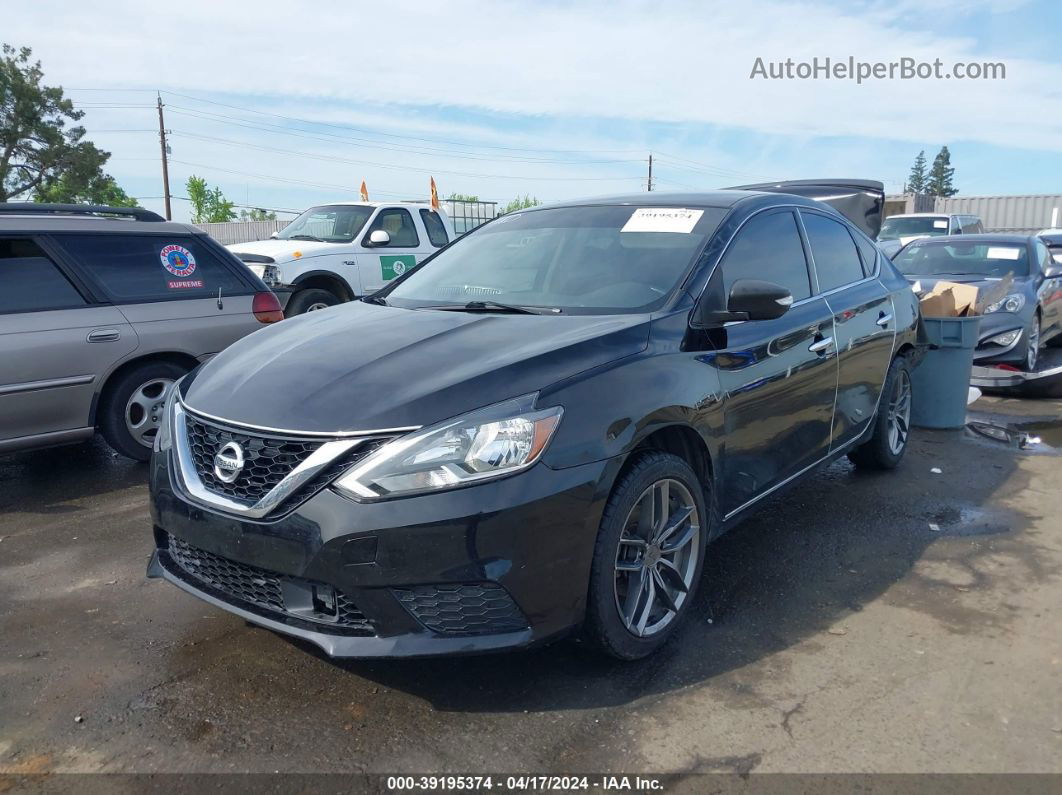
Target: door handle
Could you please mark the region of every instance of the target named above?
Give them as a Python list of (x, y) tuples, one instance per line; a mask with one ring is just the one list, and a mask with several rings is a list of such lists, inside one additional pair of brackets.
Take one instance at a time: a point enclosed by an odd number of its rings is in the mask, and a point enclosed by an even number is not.
[(887, 326), (889, 322), (891, 322), (893, 318), (893, 314), (882, 313), (877, 320), (876, 324), (883, 328)]
[(96, 329), (89, 333), (86, 340), (91, 343), (116, 341), (121, 338), (120, 332), (116, 329)]
[(820, 353), (825, 351), (833, 342), (833, 337), (826, 337), (815, 342), (809, 346), (808, 350), (811, 352)]

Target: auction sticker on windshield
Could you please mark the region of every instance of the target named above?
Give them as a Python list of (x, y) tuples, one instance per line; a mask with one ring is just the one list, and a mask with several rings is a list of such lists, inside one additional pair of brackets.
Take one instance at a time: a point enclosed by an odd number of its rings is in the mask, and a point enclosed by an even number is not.
[(671, 208), (640, 208), (635, 210), (620, 232), (651, 232), (690, 233), (702, 216), (704, 211), (699, 209)]
[(166, 270), (178, 277), (186, 277), (192, 274), (196, 269), (196, 262), (193, 254), (187, 249), (179, 245), (173, 244), (161, 248), (160, 255), (161, 261)]
[(1021, 255), (1021, 249), (1016, 247), (989, 247), (987, 251), (986, 258), (991, 259), (1018, 260)]

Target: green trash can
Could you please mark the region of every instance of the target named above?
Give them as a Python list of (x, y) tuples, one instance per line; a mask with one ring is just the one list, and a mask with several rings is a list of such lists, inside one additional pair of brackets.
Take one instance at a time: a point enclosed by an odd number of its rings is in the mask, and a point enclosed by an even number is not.
[(918, 427), (940, 429), (959, 428), (965, 425), (967, 404), (974, 350), (977, 346), (980, 316), (951, 318), (922, 318), (921, 341), (929, 347), (922, 360), (912, 373), (912, 424)]

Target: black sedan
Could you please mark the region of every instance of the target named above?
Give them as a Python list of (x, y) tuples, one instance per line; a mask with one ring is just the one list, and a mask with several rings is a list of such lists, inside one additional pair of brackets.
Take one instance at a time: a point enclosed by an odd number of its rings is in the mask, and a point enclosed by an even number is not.
[[(707, 547), (762, 499), (823, 463), (847, 454), (858, 466), (889, 469), (898, 465), (907, 447), (917, 305), (911, 286), (873, 244), (883, 199), (880, 182), (778, 184), (700, 194), (642, 194), (569, 203), (508, 214), (467, 234), (368, 299), (291, 319), (233, 345), (179, 383), (168, 403), (150, 473), (155, 550), (148, 572), (257, 624), (311, 641), (333, 656), (414, 656), (521, 648), (578, 630), (606, 653), (628, 660), (648, 655), (668, 639), (693, 604)], [(809, 196), (827, 196), (847, 217)]]
[(1044, 240), (1036, 236), (982, 234), (941, 237), (912, 241), (894, 257), (894, 263), (911, 281), (920, 283), (923, 289), (930, 290), (939, 279), (974, 285), (987, 295), (1003, 282), (1009, 285), (1005, 293), (981, 309), (984, 315), (979, 328), (979, 341), (975, 354), (977, 364), (1005, 364), (1036, 371), (1042, 345), (1062, 335), (1062, 264), (1054, 260)]

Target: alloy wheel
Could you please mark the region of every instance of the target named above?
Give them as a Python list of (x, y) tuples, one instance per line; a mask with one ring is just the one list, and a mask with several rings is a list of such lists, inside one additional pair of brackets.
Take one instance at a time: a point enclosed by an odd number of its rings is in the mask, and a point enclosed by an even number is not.
[(1027, 345), (1026, 365), (1029, 372), (1035, 371), (1038, 361), (1038, 356), (1040, 341), (1040, 322), (1039, 317), (1034, 315), (1033, 323), (1029, 330)]
[(617, 551), (615, 566), (615, 600), (617, 609), (626, 629), (637, 637), (648, 637), (662, 631), (677, 617), (687, 598), (696, 573), (701, 533), (701, 524), (695, 501), (686, 486), (674, 479), (662, 479), (649, 486), (638, 499), (625, 520)]
[(307, 307), (306, 312), (311, 312), (326, 309), (332, 305), (324, 302), (316, 302), (311, 304)]
[(890, 452), (895, 456), (902, 452), (907, 442), (910, 425), (912, 391), (910, 377), (905, 369), (899, 369), (889, 398), (887, 418), (888, 442)]
[(126, 404), (124, 416), (127, 430), (134, 440), (147, 447), (152, 447), (163, 416), (163, 406), (175, 381), (169, 378), (160, 377), (149, 380), (135, 389)]

